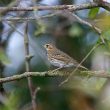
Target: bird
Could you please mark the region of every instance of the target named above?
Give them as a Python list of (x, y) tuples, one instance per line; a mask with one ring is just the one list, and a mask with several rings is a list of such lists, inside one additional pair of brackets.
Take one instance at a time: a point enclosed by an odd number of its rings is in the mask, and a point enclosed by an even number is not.
[(87, 68), (81, 65), (75, 60), (67, 54), (57, 48), (56, 47), (55, 45), (48, 43), (50, 44), (45, 44), (44, 47), (46, 49), (47, 53), (48, 60), (50, 63), (52, 65), (59, 68), (63, 68), (74, 67), (78, 68), (76, 67), (88, 70)]

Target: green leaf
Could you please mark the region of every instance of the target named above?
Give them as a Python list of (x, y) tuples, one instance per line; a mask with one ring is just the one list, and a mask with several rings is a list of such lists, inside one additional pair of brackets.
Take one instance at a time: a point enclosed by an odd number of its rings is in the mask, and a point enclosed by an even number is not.
[(4, 64), (9, 64), (10, 62), (4, 51), (5, 50), (0, 49), (0, 61)]
[(89, 18), (94, 19), (98, 13), (100, 8), (98, 7), (99, 8), (94, 8), (90, 10), (88, 16)]

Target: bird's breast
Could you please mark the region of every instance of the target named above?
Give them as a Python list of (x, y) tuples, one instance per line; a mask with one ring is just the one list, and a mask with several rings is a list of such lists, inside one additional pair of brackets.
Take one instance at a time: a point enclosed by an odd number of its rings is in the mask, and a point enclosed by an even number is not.
[(50, 63), (55, 66), (58, 67), (62, 68), (63, 67), (70, 67), (75, 65), (72, 63), (67, 63), (61, 60), (56, 59), (52, 58), (48, 60), (50, 61)]

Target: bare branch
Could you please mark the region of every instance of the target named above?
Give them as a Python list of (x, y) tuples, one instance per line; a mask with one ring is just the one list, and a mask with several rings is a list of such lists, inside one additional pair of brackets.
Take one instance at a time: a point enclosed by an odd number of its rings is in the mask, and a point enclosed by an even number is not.
[(110, 11), (110, 3), (109, 3), (105, 1), (101, 1), (100, 3), (100, 0), (97, 4), (103, 8), (109, 11)]
[(0, 7), (0, 14), (3, 14), (10, 11), (27, 11), (42, 10), (64, 10), (65, 9), (71, 11), (76, 11), (85, 9), (89, 9), (97, 7), (101, 7), (109, 11), (110, 11), (110, 3), (106, 2), (97, 3), (91, 2), (89, 3), (88, 3), (77, 5), (76, 4), (72, 5), (63, 5), (49, 6), (37, 6), (25, 8), (23, 7)]
[[(78, 22), (79, 22), (88, 26), (93, 29), (100, 35), (102, 33), (101, 29), (97, 27), (91, 23), (86, 20), (82, 19), (78, 16), (75, 14), (68, 11), (68, 15), (69, 13), (78, 20)], [(100, 40), (101, 39), (104, 44), (105, 42), (102, 36), (100, 36)]]
[[(63, 74), (63, 72), (61, 72), (58, 70), (59, 71), (51, 72), (53, 71), (41, 72), (26, 72), (22, 74), (18, 75), (14, 75), (9, 77), (4, 78), (0, 78), (0, 83), (5, 83), (13, 81), (20, 80), (24, 78), (31, 77), (32, 76), (37, 77), (41, 76), (39, 77), (48, 77), (46, 76), (50, 77), (54, 77), (59, 76), (60, 77), (67, 76), (67, 74)], [(94, 76), (92, 77), (106, 78), (110, 78), (110, 73), (107, 72), (102, 70), (103, 71), (82, 71), (81, 74), (82, 76), (83, 74), (86, 78), (86, 74), (89, 75)], [(73, 75), (77, 75), (79, 74), (75, 74)]]
[(1, 14), (5, 12), (12, 11), (27, 11), (42, 10), (64, 10), (65, 9), (71, 11), (75, 11), (80, 10), (93, 8), (98, 7), (100, 6), (96, 3), (92, 2), (88, 3), (87, 3), (79, 5), (63, 5), (49, 6), (38, 6), (25, 8), (23, 7), (0, 7), (0, 12)]
[(89, 22), (83, 19), (82, 19), (75, 14), (72, 14), (79, 22), (88, 26), (94, 29), (95, 31), (96, 29), (96, 33), (97, 31), (100, 35), (101, 34), (101, 30), (93, 25)]
[[(30, 56), (29, 49), (29, 44), (28, 31), (28, 24), (26, 21), (25, 33), (24, 38), (25, 52), (25, 62), (26, 72), (29, 72), (30, 70), (30, 61), (32, 57)], [(28, 79), (28, 84), (31, 96), (32, 102), (32, 104), (33, 110), (36, 110), (37, 108), (36, 102), (34, 98), (33, 97), (34, 93), (34, 89), (31, 77), (26, 78)]]
[(34, 20), (47, 18), (52, 17), (60, 13), (61, 12), (58, 12), (54, 13), (42, 16), (38, 16), (37, 18), (33, 17), (15, 17), (11, 18), (13, 17), (9, 18), (0, 17), (0, 21), (14, 21), (21, 22), (28, 21), (32, 20), (30, 21)]
[(24, 73), (19, 75), (15, 75), (8, 77), (4, 78), (0, 78), (0, 83), (4, 83), (12, 81), (18, 80), (29, 77), (34, 76), (43, 76), (41, 77), (46, 76), (52, 76), (50, 77), (55, 76), (53, 77), (58, 76), (63, 76), (63, 74), (61, 73), (53, 72), (55, 73), (49, 72), (26, 72)]
[(103, 71), (82, 71), (83, 74), (86, 74), (87, 72), (87, 75), (94, 76), (92, 77), (105, 78), (110, 78), (110, 73), (108, 73), (102, 70)]
[(33, 100), (37, 100), (36, 99), (37, 92), (40, 90), (40, 87), (38, 87), (34, 90), (33, 99)]

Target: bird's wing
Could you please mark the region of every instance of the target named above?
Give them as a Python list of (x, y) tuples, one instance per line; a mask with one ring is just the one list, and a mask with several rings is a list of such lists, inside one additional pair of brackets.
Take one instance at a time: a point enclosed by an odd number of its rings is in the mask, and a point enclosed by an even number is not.
[[(74, 63), (72, 64), (76, 67), (80, 64), (78, 62), (67, 54), (59, 50), (57, 50), (59, 51), (53, 54), (55, 55), (51, 56), (55, 59), (60, 60), (68, 64), (69, 63)], [(78, 67), (86, 70), (89, 70), (87, 68), (81, 65)]]
[(65, 63), (69, 63), (69, 62), (78, 64), (77, 61), (76, 61), (71, 57), (67, 54), (59, 50), (54, 54), (54, 58), (56, 58), (56, 59), (64, 61)]

